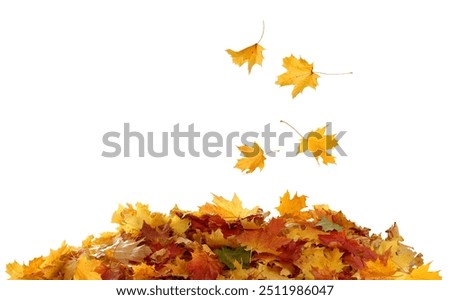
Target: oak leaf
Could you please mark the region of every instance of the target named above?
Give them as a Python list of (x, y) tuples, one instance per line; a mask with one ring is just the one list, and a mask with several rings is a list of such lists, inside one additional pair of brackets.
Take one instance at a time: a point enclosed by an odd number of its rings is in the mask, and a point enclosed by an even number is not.
[(238, 147), (244, 157), (238, 160), (235, 167), (246, 173), (246, 174), (254, 172), (257, 167), (262, 171), (265, 165), (264, 162), (266, 158), (265, 157), (264, 152), (255, 141), (252, 146), (244, 145)]
[(320, 76), (313, 72), (313, 64), (309, 64), (307, 61), (300, 57), (298, 59), (292, 55), (289, 57), (285, 57), (283, 60), (283, 66), (287, 71), (278, 77), (276, 84), (283, 86), (290, 85), (294, 85), (294, 88), (292, 92), (292, 98), (294, 98), (300, 93), (307, 87), (315, 89), (318, 84), (317, 80)]

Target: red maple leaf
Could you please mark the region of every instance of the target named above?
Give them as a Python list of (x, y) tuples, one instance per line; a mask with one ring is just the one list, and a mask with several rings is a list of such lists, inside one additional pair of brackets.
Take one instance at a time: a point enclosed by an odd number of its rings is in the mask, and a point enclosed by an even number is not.
[(340, 232), (334, 231), (329, 234), (323, 234), (318, 236), (321, 243), (328, 247), (333, 248), (337, 248), (344, 251), (347, 255), (343, 255), (343, 261), (347, 263), (358, 269), (365, 267), (364, 260), (374, 260), (378, 257), (376, 253), (369, 248), (364, 246), (360, 244), (354, 240), (348, 239), (344, 231)]
[(270, 221), (265, 228), (254, 230), (249, 230), (244, 232), (237, 237), (238, 242), (250, 249), (260, 253), (266, 252), (267, 253), (278, 254), (277, 248), (278, 249), (292, 240), (285, 237), (279, 236), (284, 227), (285, 223), (285, 219), (281, 218), (277, 218)]
[(187, 267), (189, 274), (190, 279), (197, 280), (215, 280), (220, 273), (223, 267), (217, 258), (211, 256), (207, 253), (201, 250), (197, 249), (192, 253), (192, 260), (188, 262)]

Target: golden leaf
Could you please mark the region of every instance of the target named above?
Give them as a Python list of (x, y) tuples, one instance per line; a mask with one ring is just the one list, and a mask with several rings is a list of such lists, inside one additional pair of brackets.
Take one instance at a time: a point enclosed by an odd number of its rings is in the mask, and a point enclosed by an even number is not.
[(392, 279), (397, 270), (396, 266), (390, 258), (386, 262), (382, 262), (378, 257), (375, 261), (371, 260), (366, 262), (366, 268), (360, 270), (360, 274), (363, 279)]
[(248, 174), (254, 172), (257, 167), (262, 171), (264, 167), (264, 162), (266, 158), (265, 157), (264, 152), (256, 142), (252, 146), (244, 145), (238, 147), (244, 157), (244, 158), (239, 159), (235, 166), (235, 167)]
[(287, 190), (286, 193), (281, 197), (280, 198), (280, 205), (276, 208), (279, 212), (281, 216), (292, 217), (299, 217), (303, 216), (301, 210), (305, 208), (306, 206), (306, 196), (302, 195), (303, 196), (297, 196), (297, 192), (291, 200), (290, 198), (290, 194)]
[(278, 77), (276, 84), (283, 86), (290, 85), (294, 85), (294, 88), (292, 92), (292, 98), (294, 98), (300, 93), (307, 87), (315, 88), (318, 84), (317, 80), (320, 76), (313, 72), (313, 64), (310, 64), (305, 60), (300, 57), (299, 60), (292, 55), (289, 57), (285, 57), (283, 60), (283, 67), (285, 67), (287, 71)]
[(335, 140), (335, 135), (325, 135), (326, 125), (325, 127), (319, 128), (315, 131), (310, 132), (302, 138), (298, 148), (298, 153), (302, 153), (307, 151), (313, 155), (319, 164), (319, 156), (322, 160), (322, 163), (326, 165), (330, 164), (335, 164), (335, 157), (327, 152), (338, 145), (336, 138)]
[(250, 74), (253, 67), (256, 64), (262, 65), (263, 57), (264, 59), (262, 52), (264, 49), (262, 46), (257, 43), (255, 43), (255, 44), (236, 52), (230, 49), (225, 50), (232, 58), (233, 63), (234, 63), (240, 66), (247, 62), (248, 64), (248, 73)]
[(243, 207), (241, 201), (235, 193), (231, 201), (227, 200), (223, 197), (214, 195), (213, 201), (214, 205), (208, 203), (200, 207), (199, 212), (201, 214), (216, 214), (226, 220), (233, 220), (238, 219), (245, 218), (251, 215), (259, 214), (259, 208), (255, 207), (250, 210)]
[(101, 280), (101, 277), (99, 273), (95, 272), (95, 269), (101, 265), (101, 261), (91, 258), (89, 259), (87, 255), (83, 254), (79, 258), (75, 268), (73, 279), (76, 280)]

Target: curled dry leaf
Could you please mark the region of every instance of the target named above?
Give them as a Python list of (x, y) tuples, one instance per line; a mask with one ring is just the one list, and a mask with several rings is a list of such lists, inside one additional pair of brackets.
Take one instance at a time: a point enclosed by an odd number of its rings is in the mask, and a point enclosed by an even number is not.
[(234, 51), (228, 48), (226, 51), (232, 58), (232, 62), (240, 66), (247, 62), (248, 66), (248, 73), (250, 74), (253, 67), (256, 64), (262, 65), (263, 59), (264, 58), (262, 53), (264, 49), (262, 46), (257, 43), (255, 44), (243, 49), (239, 51)]

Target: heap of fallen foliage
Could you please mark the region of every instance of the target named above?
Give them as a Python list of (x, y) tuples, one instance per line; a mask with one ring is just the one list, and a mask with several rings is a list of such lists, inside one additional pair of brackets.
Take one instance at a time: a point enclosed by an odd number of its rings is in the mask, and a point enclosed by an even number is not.
[(25, 265), (14, 262), (7, 265), (7, 271), (11, 279), (221, 279), (441, 279), (439, 272), (429, 272), (429, 264), (423, 264), (422, 255), (402, 243), (396, 223), (387, 232), (385, 240), (381, 235), (371, 234), (369, 229), (361, 227), (346, 218), (342, 212), (336, 212), (323, 205), (307, 209), (305, 196), (291, 196), (286, 192), (277, 208), (281, 216), (271, 218), (259, 208), (245, 209), (236, 194), (231, 201), (215, 195), (212, 203), (203, 204), (196, 212), (184, 211), (175, 206), (168, 215), (150, 211), (147, 205), (142, 204), (119, 206), (111, 221), (119, 225), (116, 232), (106, 232), (97, 237), (89, 236), (82, 243), (81, 247), (68, 246), (65, 242), (58, 250), (51, 250), (48, 256), (35, 258)]

